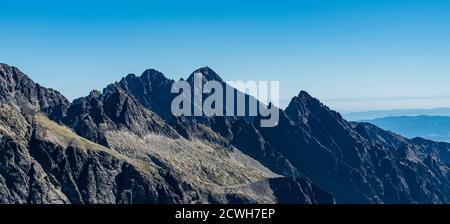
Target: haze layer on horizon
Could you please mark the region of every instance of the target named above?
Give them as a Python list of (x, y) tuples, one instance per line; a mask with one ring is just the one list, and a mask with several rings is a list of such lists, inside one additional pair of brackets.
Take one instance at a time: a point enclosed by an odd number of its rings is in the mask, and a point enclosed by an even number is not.
[(366, 1), (348, 0), (256, 1), (94, 1), (61, 2), (44, 0), (40, 1), (14, 1), (2, 2), (2, 12), (0, 16), (2, 50), (0, 61), (17, 67), (41, 84), (59, 90), (70, 99), (86, 95), (93, 89), (100, 89), (130, 73), (141, 74), (146, 68), (156, 68), (170, 78), (177, 80), (200, 67), (209, 66), (226, 80), (280, 80), (282, 101), (287, 102), (301, 90), (305, 90), (338, 111), (359, 111), (379, 109), (422, 108), (450, 107), (450, 64), (448, 60), (450, 56), (450, 2), (434, 0), (425, 1), (377, 0)]

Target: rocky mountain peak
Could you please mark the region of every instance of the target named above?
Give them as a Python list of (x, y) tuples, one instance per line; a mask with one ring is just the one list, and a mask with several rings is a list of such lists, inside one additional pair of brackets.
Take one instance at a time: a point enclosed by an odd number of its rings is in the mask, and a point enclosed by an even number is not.
[(216, 81), (221, 83), (225, 83), (224, 82), (222, 79), (215, 71), (208, 67), (203, 67), (196, 70), (191, 74), (187, 80), (188, 82), (192, 82), (195, 74), (202, 74), (203, 80), (206, 81)]
[(35, 83), (18, 69), (18, 68), (4, 64), (0, 64), (0, 84), (1, 82), (3, 88), (7, 88), (6, 90), (12, 92), (18, 89), (21, 90), (25, 90), (25, 88), (33, 88), (35, 85)]
[(173, 97), (170, 90), (172, 85), (173, 81), (165, 77), (164, 74), (154, 69), (147, 69), (139, 77), (133, 74), (129, 74), (120, 81), (110, 85), (106, 88), (105, 88), (104, 92), (112, 91), (114, 92), (120, 89), (130, 96), (134, 97), (138, 102), (146, 108), (153, 111), (164, 119), (167, 120), (171, 118), (170, 106), (171, 105), (167, 103), (171, 101)]
[(289, 106), (309, 106), (315, 104), (316, 107), (318, 103), (320, 107), (321, 106), (321, 102), (317, 99), (311, 96), (308, 92), (304, 91), (300, 91), (300, 93), (292, 99)]
[(92, 90), (89, 94), (90, 98), (91, 97), (97, 98), (101, 96), (102, 94), (100, 91), (96, 90)]
[(294, 121), (296, 122), (307, 123), (309, 115), (310, 115), (312, 107), (313, 106), (316, 108), (320, 108), (320, 102), (311, 96), (305, 91), (301, 91), (298, 95), (298, 96), (293, 97), (287, 108), (285, 110), (286, 114)]
[(151, 88), (152, 86), (159, 85), (162, 83), (166, 82), (170, 82), (170, 80), (164, 76), (164, 74), (154, 69), (147, 69), (140, 75), (142, 76), (137, 76), (134, 74), (129, 74), (123, 78), (122, 78), (120, 82), (117, 82), (113, 85), (121, 88), (125, 90), (132, 91), (138, 89), (142, 91), (146, 91), (146, 88)]
[(53, 119), (58, 120), (64, 115), (70, 103), (64, 96), (57, 91), (43, 87), (32, 80), (17, 68), (6, 64), (0, 64), (0, 103), (6, 103), (13, 104), (20, 108), (22, 112), (29, 113), (41, 112)]
[(154, 81), (154, 82), (163, 81), (167, 80), (167, 79), (163, 73), (157, 70), (153, 69), (146, 69), (142, 74), (140, 78), (141, 80)]
[(7, 64), (3, 63), (0, 63), (0, 74), (3, 78), (4, 77), (7, 75), (15, 74), (20, 76), (24, 76), (24, 75), (17, 67), (11, 66)]
[(340, 125), (348, 126), (347, 122), (344, 120), (340, 114), (332, 110), (315, 98), (305, 91), (301, 91), (296, 97), (293, 97), (287, 108), (285, 110), (286, 114), (294, 121), (298, 123), (302, 123), (306, 124), (310, 122), (311, 119), (323, 120), (325, 121), (318, 121), (325, 125), (335, 123), (340, 123)]

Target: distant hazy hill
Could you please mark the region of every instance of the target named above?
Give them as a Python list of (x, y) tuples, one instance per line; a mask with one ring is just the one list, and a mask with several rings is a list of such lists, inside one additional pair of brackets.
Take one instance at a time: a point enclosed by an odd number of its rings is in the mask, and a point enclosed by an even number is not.
[(421, 137), (436, 141), (441, 141), (450, 142), (450, 117), (444, 116), (402, 116), (398, 117), (390, 117), (380, 118), (372, 120), (365, 120), (368, 122), (376, 125), (380, 127), (400, 134), (410, 138)]
[(349, 113), (343, 114), (344, 118), (350, 121), (354, 121), (369, 120), (380, 118), (390, 117), (409, 116), (423, 116), (421, 115), (430, 116), (450, 116), (450, 108), (436, 108), (434, 109), (416, 109), (394, 110), (379, 110), (360, 112)]

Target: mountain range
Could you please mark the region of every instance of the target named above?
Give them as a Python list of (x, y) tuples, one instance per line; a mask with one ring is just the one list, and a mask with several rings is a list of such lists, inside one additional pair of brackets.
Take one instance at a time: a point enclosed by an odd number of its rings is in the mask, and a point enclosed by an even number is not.
[(420, 137), (436, 141), (446, 142), (450, 142), (450, 117), (446, 116), (400, 116), (396, 117), (387, 117), (370, 120), (365, 121), (376, 125), (382, 128), (405, 136), (409, 138)]
[(433, 117), (438, 116), (450, 116), (450, 108), (435, 108), (431, 109), (407, 109), (385, 110), (378, 110), (358, 112), (346, 113), (342, 114), (344, 118), (350, 121), (357, 121), (372, 120), (380, 118), (391, 117), (402, 117), (406, 116), (410, 117), (425, 116), (429, 116)]
[[(293, 98), (285, 110), (279, 109), (280, 119), (276, 127), (260, 127), (261, 117), (238, 116), (220, 117), (176, 117), (171, 114), (170, 105), (175, 96), (170, 90), (174, 81), (167, 78), (160, 72), (150, 69), (139, 76), (131, 74), (99, 91), (92, 91), (89, 95), (70, 102), (60, 92), (38, 85), (17, 68), (4, 64), (0, 65), (0, 203), (35, 203), (40, 204), (69, 203), (75, 204), (196, 203), (280, 203), (284, 204), (383, 203), (450, 203), (449, 144), (435, 142), (421, 138), (409, 139), (364, 122), (349, 122), (303, 90)], [(194, 74), (201, 73), (204, 80), (214, 80), (226, 85), (216, 72), (206, 66), (195, 71), (186, 80), (191, 81)]]

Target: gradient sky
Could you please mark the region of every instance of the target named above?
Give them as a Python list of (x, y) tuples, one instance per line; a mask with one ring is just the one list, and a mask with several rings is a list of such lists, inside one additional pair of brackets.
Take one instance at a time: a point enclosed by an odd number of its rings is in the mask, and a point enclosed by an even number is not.
[(421, 1), (371, 0), (240, 1), (233, 0), (221, 1), (83, 1), (8, 1), (0, 0), (0, 61), (18, 67), (40, 84), (57, 89), (71, 99), (86, 95), (93, 89), (100, 89), (130, 73), (141, 74), (146, 68), (156, 68), (174, 80), (187, 76), (198, 67), (210, 66), (226, 80), (280, 80), (282, 100), (287, 101), (303, 89), (341, 111), (356, 111), (372, 109), (450, 107), (450, 1), (425, 0)]

